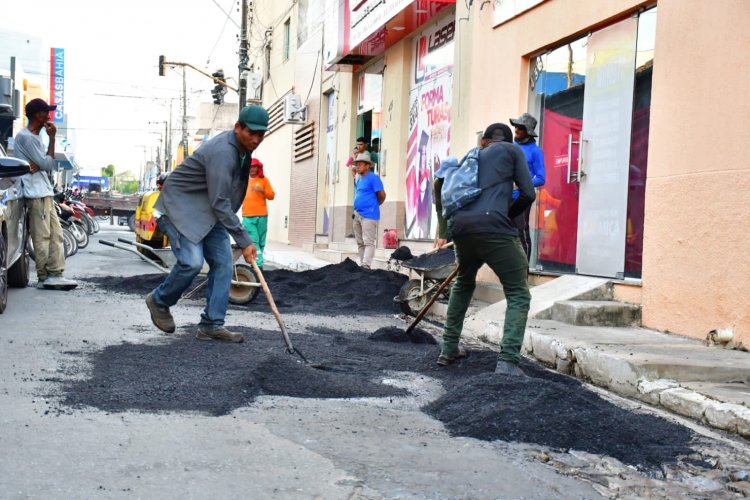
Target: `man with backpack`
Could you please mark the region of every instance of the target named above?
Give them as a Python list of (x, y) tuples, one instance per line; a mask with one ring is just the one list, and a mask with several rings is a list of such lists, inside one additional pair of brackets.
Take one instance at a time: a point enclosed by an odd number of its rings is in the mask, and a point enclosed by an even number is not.
[[(445, 367), (468, 354), (459, 344), (464, 318), (476, 286), (476, 274), (485, 262), (497, 275), (503, 287), (507, 304), (502, 342), (495, 373), (518, 376), (524, 374), (518, 366), (531, 297), (528, 286), (528, 263), (512, 218), (523, 212), (535, 200), (535, 192), (523, 151), (512, 143), (513, 136), (509, 126), (496, 122), (487, 127), (480, 141), (476, 185), (480, 194), (468, 204), (459, 204), (459, 208), (449, 215), (448, 226), (455, 248), (458, 271), (450, 296), (441, 350), (437, 363)], [(445, 190), (451, 183), (447, 177), (442, 196), (444, 202), (452, 197)], [(514, 185), (520, 190), (516, 201), (512, 200)], [(464, 168), (465, 158), (457, 168)]]

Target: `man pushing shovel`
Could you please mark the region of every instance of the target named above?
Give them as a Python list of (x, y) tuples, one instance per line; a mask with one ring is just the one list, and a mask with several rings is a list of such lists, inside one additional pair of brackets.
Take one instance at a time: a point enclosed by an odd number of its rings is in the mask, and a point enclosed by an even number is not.
[(145, 298), (154, 325), (166, 333), (175, 332), (175, 323), (169, 308), (175, 304), (201, 270), (205, 259), (209, 266), (206, 294), (207, 302), (198, 326), (196, 338), (203, 340), (244, 341), (242, 334), (229, 331), (224, 326), (234, 265), (229, 234), (242, 249), (242, 254), (246, 262), (251, 263), (257, 259), (257, 249), (237, 215), (246, 194), (251, 163), (251, 154), (262, 142), (268, 126), (268, 112), (260, 106), (252, 105), (242, 109), (233, 130), (223, 132), (206, 142), (171, 173), (165, 181), (154, 210), (159, 228), (169, 238), (172, 250), (177, 260), (166, 279)]

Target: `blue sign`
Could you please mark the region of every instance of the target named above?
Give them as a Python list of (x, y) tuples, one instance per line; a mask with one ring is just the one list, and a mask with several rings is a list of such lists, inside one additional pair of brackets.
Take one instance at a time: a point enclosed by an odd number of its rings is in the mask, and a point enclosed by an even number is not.
[(53, 113), (53, 123), (62, 123), (64, 120), (64, 75), (65, 71), (64, 66), (64, 49), (60, 48), (51, 48), (51, 59), (50, 84), (51, 104), (57, 105), (56, 109)]
[(98, 184), (105, 190), (109, 189), (109, 178), (105, 177), (93, 176), (80, 176), (80, 178), (72, 182), (71, 186), (86, 189), (92, 184)]

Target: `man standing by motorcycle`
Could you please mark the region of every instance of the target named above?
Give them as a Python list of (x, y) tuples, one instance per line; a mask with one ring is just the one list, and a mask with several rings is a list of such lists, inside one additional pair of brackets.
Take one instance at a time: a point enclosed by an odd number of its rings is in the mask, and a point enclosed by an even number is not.
[[(70, 290), (76, 287), (77, 283), (62, 276), (65, 268), (65, 260), (62, 230), (56, 213), (53, 188), (49, 175), (57, 170), (57, 165), (54, 159), (56, 127), (50, 120), (50, 111), (56, 110), (56, 105), (49, 105), (44, 100), (37, 98), (28, 102), (25, 108), (25, 112), (28, 119), (28, 126), (20, 131), (15, 138), (14, 155), (29, 162), (31, 172), (21, 177), (22, 190), (28, 209), (29, 224), (31, 237), (34, 248), (36, 269), (38, 279), (37, 288)], [(43, 139), (39, 133), (44, 129), (49, 139), (49, 145), (45, 149)]]

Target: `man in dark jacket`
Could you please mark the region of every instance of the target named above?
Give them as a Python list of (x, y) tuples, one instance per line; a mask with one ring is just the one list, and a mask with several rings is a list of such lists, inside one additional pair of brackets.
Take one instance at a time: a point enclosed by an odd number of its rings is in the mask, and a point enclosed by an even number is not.
[(201, 340), (219, 340), (242, 342), (243, 336), (224, 327), (234, 263), (229, 236), (242, 248), (242, 254), (246, 262), (251, 263), (257, 259), (257, 249), (237, 215), (246, 194), (251, 162), (251, 153), (262, 143), (268, 124), (268, 113), (263, 107), (252, 105), (242, 109), (233, 130), (223, 132), (206, 142), (171, 173), (166, 179), (154, 209), (159, 229), (168, 236), (172, 250), (177, 260), (164, 282), (145, 297), (154, 325), (168, 333), (174, 332), (175, 324), (169, 308), (175, 304), (201, 270), (205, 259), (209, 266), (206, 306), (201, 316), (196, 337)]
[[(483, 191), (474, 202), (458, 210), (449, 221), (449, 230), (454, 242), (458, 268), (456, 280), (451, 291), (440, 356), (437, 361), (439, 365), (446, 366), (466, 356), (466, 352), (459, 344), (464, 319), (476, 285), (476, 275), (481, 266), (486, 263), (500, 279), (506, 297), (507, 305), (502, 343), (495, 372), (508, 375), (523, 375), (518, 366), (531, 297), (527, 283), (528, 263), (512, 218), (521, 213), (536, 199), (534, 189), (524, 154), (519, 147), (512, 144), (512, 133), (506, 124), (494, 123), (487, 128), (480, 142), (478, 185)], [(518, 187), (519, 195), (516, 201), (511, 201), (514, 184)]]

